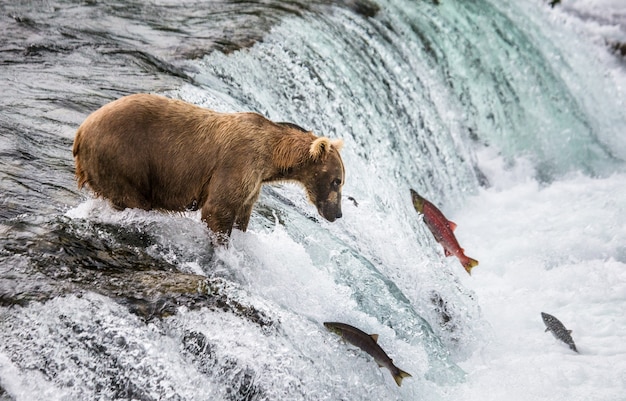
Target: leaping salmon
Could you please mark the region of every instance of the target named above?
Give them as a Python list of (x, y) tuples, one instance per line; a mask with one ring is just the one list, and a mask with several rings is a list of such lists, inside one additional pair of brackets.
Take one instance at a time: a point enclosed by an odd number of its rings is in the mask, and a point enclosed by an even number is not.
[(378, 335), (376, 334), (369, 335), (356, 327), (344, 323), (334, 322), (323, 322), (324, 326), (329, 330), (341, 336), (346, 341), (356, 346), (367, 353), (372, 356), (380, 367), (386, 367), (390, 372), (398, 386), (401, 386), (403, 378), (411, 377), (411, 375), (395, 366), (392, 360), (377, 343)]
[(445, 255), (449, 256), (453, 255), (457, 257), (467, 272), (471, 275), (471, 269), (478, 265), (478, 261), (469, 257), (464, 254), (464, 249), (461, 248), (453, 232), (456, 227), (455, 223), (448, 220), (438, 208), (430, 202), (421, 196), (411, 188), (411, 193), (413, 205), (416, 211), (424, 216), (424, 221), (436, 240), (443, 246)]
[(571, 336), (572, 331), (565, 328), (565, 326), (555, 317), (547, 313), (541, 312), (542, 318), (546, 326), (546, 332), (551, 331), (554, 337), (567, 344), (570, 349), (578, 353), (576, 346)]

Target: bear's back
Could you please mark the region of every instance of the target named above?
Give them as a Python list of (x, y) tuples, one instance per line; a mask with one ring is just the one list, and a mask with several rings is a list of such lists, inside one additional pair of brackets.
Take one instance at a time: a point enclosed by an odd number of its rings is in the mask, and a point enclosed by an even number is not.
[[(133, 202), (136, 207), (180, 210), (195, 202), (201, 202), (206, 195), (205, 190), (208, 181), (217, 169), (235, 171), (243, 168), (260, 172), (271, 164), (271, 148), (276, 136), (286, 129), (255, 113), (221, 113), (162, 96), (146, 94), (136, 94), (121, 98), (102, 107), (91, 114), (79, 128), (74, 143), (74, 154), (76, 161), (76, 173), (80, 187), (87, 183), (97, 194), (113, 200), (121, 208), (126, 206), (125, 198), (143, 198), (140, 202)], [(137, 192), (133, 195), (131, 189)]]

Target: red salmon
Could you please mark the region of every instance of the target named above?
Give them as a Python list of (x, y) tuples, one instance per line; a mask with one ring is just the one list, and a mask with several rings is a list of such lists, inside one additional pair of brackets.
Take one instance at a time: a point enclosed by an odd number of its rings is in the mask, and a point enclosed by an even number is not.
[(448, 220), (437, 207), (411, 189), (411, 194), (414, 207), (417, 212), (424, 215), (424, 221), (436, 240), (443, 246), (445, 255), (448, 256), (455, 255), (460, 261), (467, 272), (471, 275), (471, 269), (478, 265), (478, 261), (469, 257), (464, 254), (464, 249), (461, 248), (453, 232), (456, 227), (456, 224)]

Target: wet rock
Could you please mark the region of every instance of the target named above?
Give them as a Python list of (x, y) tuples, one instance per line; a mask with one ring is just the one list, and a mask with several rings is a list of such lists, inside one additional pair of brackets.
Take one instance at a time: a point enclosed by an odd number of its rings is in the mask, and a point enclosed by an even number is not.
[(266, 399), (261, 388), (255, 384), (255, 372), (251, 369), (245, 368), (247, 369), (237, 369), (237, 372), (227, 392), (229, 400), (236, 401), (250, 401)]
[(5, 389), (1, 386), (0, 387), (0, 401), (14, 401), (15, 399), (8, 394)]
[(608, 44), (610, 49), (615, 54), (625, 59), (626, 55), (626, 42), (619, 42), (615, 41), (617, 42), (612, 42)]
[(42, 226), (26, 221), (16, 221), (12, 229), (7, 231), (6, 240), (0, 240), (5, 260), (0, 266), (0, 306), (25, 305), (33, 301), (45, 302), (50, 299), (68, 294), (99, 293), (115, 300), (146, 321), (163, 318), (176, 314), (179, 308), (183, 306), (189, 309), (207, 308), (234, 314), (265, 328), (273, 327), (277, 323), (261, 311), (237, 298), (237, 285), (221, 278), (211, 278), (179, 271), (176, 266), (158, 257), (152, 256), (147, 251), (153, 243), (153, 238), (139, 229), (131, 229), (104, 224), (77, 225), (64, 219), (57, 219)]
[(367, 17), (373, 17), (379, 12), (380, 8), (377, 4), (371, 1), (365, 0), (342, 0), (337, 2), (338, 5), (349, 8), (354, 12), (362, 16)]
[(450, 341), (451, 345), (460, 343), (464, 334), (464, 330), (459, 325), (459, 318), (455, 310), (454, 305), (450, 304), (448, 300), (444, 299), (440, 293), (433, 291), (430, 298), (437, 320), (437, 325), (442, 332), (445, 333), (445, 337)]
[(186, 330), (182, 338), (182, 347), (184, 352), (187, 356), (196, 366), (199, 371), (204, 374), (209, 374), (212, 370), (215, 364), (215, 354), (205, 335), (196, 331)]

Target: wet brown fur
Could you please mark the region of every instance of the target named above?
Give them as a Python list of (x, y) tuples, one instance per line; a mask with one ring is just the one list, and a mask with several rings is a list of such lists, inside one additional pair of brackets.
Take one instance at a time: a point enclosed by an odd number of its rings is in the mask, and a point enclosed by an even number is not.
[(275, 123), (256, 113), (219, 113), (181, 101), (155, 95), (138, 94), (124, 97), (108, 104), (91, 114), (77, 130), (73, 149), (78, 187), (89, 186), (97, 195), (108, 199), (116, 209), (132, 208), (183, 211), (194, 206), (201, 209), (203, 219), (214, 233), (230, 235), (233, 226), (245, 232), (254, 205), (263, 183), (285, 180), (298, 181), (303, 185), (310, 200), (327, 220), (332, 221), (341, 216), (341, 192), (345, 172), (339, 151), (343, 142), (314, 135), (291, 123)]

